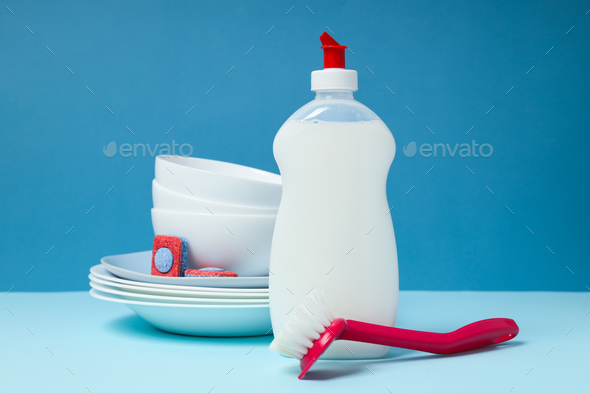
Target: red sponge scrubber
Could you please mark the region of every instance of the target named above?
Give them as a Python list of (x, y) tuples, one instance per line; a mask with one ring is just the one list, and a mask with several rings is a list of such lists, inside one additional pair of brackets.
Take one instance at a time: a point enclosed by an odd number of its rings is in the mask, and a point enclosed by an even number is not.
[(152, 261), (151, 274), (158, 276), (179, 277), (183, 277), (186, 269), (187, 253), (187, 242), (184, 238), (163, 235), (159, 235), (154, 238), (152, 254)]
[(224, 271), (223, 269), (217, 268), (204, 268), (200, 269), (190, 269), (185, 271), (185, 275), (188, 277), (237, 277), (238, 275), (237, 273), (228, 271)]

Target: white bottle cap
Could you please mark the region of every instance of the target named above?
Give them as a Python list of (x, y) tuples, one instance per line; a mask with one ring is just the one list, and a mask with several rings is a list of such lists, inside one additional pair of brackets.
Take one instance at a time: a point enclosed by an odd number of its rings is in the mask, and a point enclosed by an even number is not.
[(357, 71), (340, 68), (328, 68), (323, 70), (313, 71), (311, 74), (311, 91), (326, 90), (347, 90), (358, 91), (358, 75)]

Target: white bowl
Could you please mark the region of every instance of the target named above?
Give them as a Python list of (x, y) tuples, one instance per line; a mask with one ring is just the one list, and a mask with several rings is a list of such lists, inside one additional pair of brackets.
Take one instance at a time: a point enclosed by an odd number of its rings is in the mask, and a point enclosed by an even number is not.
[(154, 179), (152, 183), (152, 195), (154, 208), (164, 210), (203, 214), (227, 214), (273, 215), (277, 214), (278, 208), (262, 208), (242, 206), (206, 201), (198, 199), (191, 195), (187, 189), (183, 194), (172, 191), (162, 186)]
[(282, 183), (279, 175), (253, 168), (230, 163), (192, 157), (172, 156), (157, 156), (155, 162), (155, 177), (158, 183), (165, 188), (183, 195), (187, 193), (197, 199), (241, 206), (271, 208), (278, 208), (281, 199)]
[(184, 237), (188, 242), (188, 268), (218, 267), (230, 271), (236, 272), (240, 277), (261, 276), (267, 276), (272, 238), (276, 216), (272, 215), (234, 215), (183, 213), (156, 209), (152, 209), (152, 222), (155, 235), (166, 235)]

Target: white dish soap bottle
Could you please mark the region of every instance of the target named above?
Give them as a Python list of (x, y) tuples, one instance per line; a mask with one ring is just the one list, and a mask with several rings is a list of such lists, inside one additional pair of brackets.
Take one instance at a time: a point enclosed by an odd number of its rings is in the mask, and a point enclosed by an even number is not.
[[(322, 289), (335, 316), (383, 325), (394, 326), (398, 299), (398, 267), (396, 243), (386, 193), (386, 181), (396, 150), (395, 141), (389, 129), (376, 114), (353, 98), (353, 92), (359, 89), (357, 71), (344, 69), (345, 49), (325, 32), (320, 38), (324, 52), (324, 70), (311, 72), (311, 90), (317, 93), (315, 99), (294, 113), (282, 126), (274, 140), (274, 155), (282, 175), (283, 189), (274, 232), (269, 269), (270, 305), (271, 318), (274, 331), (279, 332), (294, 309), (301, 303), (312, 288)], [(342, 359), (378, 358), (386, 355), (389, 347), (340, 340), (333, 343), (321, 358)]]

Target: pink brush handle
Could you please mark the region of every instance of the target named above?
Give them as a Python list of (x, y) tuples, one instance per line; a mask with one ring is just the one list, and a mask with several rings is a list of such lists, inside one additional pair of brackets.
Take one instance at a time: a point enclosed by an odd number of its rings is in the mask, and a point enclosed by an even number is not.
[(447, 354), (470, 350), (510, 340), (518, 334), (519, 329), (514, 320), (505, 318), (495, 318), (475, 322), (448, 333), (437, 333), (418, 331), (377, 325), (351, 320), (346, 321), (346, 327), (338, 339), (350, 340), (427, 352), (439, 354)]

